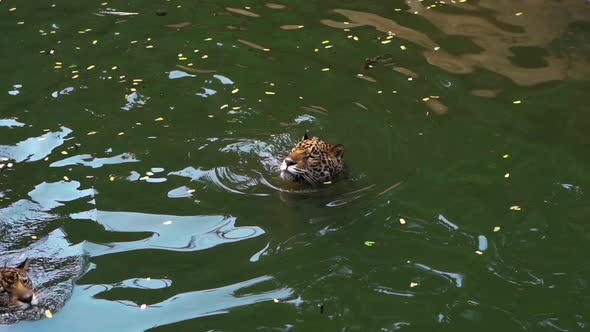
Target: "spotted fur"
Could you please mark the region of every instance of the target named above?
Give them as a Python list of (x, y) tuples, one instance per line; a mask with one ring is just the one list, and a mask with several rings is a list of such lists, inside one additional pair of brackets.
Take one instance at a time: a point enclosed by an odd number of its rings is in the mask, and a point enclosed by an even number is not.
[(289, 154), (283, 161), (281, 167), (281, 178), (291, 181), (315, 184), (334, 180), (343, 170), (344, 166), (344, 160), (343, 158), (344, 148), (341, 144), (333, 145), (316, 137), (310, 138), (306, 134), (303, 139), (293, 148)]
[(10, 308), (25, 309), (38, 304), (37, 296), (33, 288), (33, 284), (28, 275), (29, 263), (28, 259), (15, 267), (8, 267), (0, 268), (0, 296), (8, 296), (8, 304)]

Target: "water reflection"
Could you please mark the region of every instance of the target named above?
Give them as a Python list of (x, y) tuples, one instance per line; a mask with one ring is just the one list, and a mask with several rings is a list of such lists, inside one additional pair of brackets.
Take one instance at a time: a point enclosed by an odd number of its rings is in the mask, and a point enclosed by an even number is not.
[(115, 285), (105, 284), (101, 285), (77, 286), (73, 296), (61, 312), (52, 319), (41, 322), (26, 322), (21, 325), (22, 331), (37, 331), (41, 328), (56, 331), (67, 329), (90, 331), (129, 331), (131, 326), (135, 330), (145, 330), (173, 323), (205, 316), (224, 314), (235, 308), (254, 304), (266, 301), (281, 300), (291, 296), (292, 290), (284, 287), (262, 292), (250, 292), (246, 294), (238, 294), (250, 287), (272, 282), (273, 278), (268, 276), (260, 277), (217, 288), (178, 294), (161, 302), (143, 305), (129, 301), (110, 301), (96, 298), (100, 295), (115, 290), (120, 287), (129, 288), (137, 285), (126, 283)]
[(0, 145), (0, 157), (10, 158), (18, 162), (24, 162), (22, 161), (31, 162), (40, 160), (50, 155), (53, 150), (63, 144), (68, 136), (73, 131), (70, 129), (62, 126), (59, 131), (49, 132), (37, 137), (32, 137), (13, 145)]
[[(533, 85), (549, 81), (569, 79), (585, 79), (590, 77), (590, 67), (584, 59), (583, 52), (575, 49), (568, 50), (568, 57), (559, 51), (553, 51), (553, 45), (568, 34), (570, 25), (576, 22), (590, 19), (590, 12), (587, 5), (582, 1), (570, 0), (561, 2), (513, 1), (508, 0), (448, 3), (434, 8), (421, 1), (413, 0), (407, 2), (409, 12), (416, 13), (427, 20), (448, 36), (464, 36), (482, 51), (460, 53), (436, 42), (427, 34), (401, 25), (394, 20), (372, 13), (343, 9), (334, 9), (335, 13), (345, 16), (350, 23), (346, 24), (328, 19), (320, 21), (329, 27), (349, 29), (367, 25), (385, 33), (393, 33), (398, 37), (415, 43), (424, 49), (423, 54), (429, 63), (452, 73), (462, 74), (471, 73), (477, 68), (483, 68), (509, 78), (519, 85)], [(541, 63), (534, 68), (519, 65), (516, 50), (528, 48), (541, 49)], [(492, 9), (491, 15), (480, 15), (487, 9)]]
[(234, 242), (253, 238), (265, 234), (264, 230), (256, 226), (235, 226), (236, 218), (224, 216), (184, 216), (164, 215), (130, 212), (118, 212), (95, 210), (70, 215), (74, 219), (89, 219), (101, 224), (108, 232), (123, 232), (152, 233), (149, 237), (135, 241), (104, 243), (106, 244), (86, 242), (85, 249), (91, 257), (135, 250), (152, 249), (179, 251), (192, 251), (208, 249), (221, 244)]

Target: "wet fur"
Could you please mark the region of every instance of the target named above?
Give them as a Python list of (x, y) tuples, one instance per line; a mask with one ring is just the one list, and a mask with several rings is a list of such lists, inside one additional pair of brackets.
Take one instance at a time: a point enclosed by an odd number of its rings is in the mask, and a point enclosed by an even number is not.
[(291, 181), (316, 184), (334, 180), (341, 174), (344, 168), (344, 161), (343, 157), (344, 149), (343, 145), (333, 145), (316, 137), (309, 138), (306, 133), (303, 139), (295, 146), (284, 160), (281, 166), (281, 178)]
[(34, 291), (32, 283), (28, 275), (29, 261), (27, 260), (15, 267), (8, 267), (0, 268), (0, 296), (8, 296), (8, 302), (8, 308), (24, 309), (37, 304), (37, 297)]

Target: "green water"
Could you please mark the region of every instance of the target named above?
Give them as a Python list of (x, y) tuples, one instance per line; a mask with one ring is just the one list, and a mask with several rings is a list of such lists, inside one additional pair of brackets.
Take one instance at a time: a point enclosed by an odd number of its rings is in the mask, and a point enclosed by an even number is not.
[[(590, 110), (586, 104), (590, 83), (590, 5), (584, 1), (467, 0), (463, 3), (424, 1), (292, 1), (279, 3), (218, 1), (52, 1), (48, 2), (4, 0), (0, 4), (2, 94), (0, 100), (0, 220), (2, 264), (11, 264), (25, 256), (32, 258), (31, 276), (39, 292), (41, 307), (24, 314), (25, 320), (0, 330), (21, 331), (441, 331), (576, 331), (589, 329), (590, 311), (590, 207), (587, 192), (590, 187)], [(277, 167), (285, 153), (306, 132), (344, 146), (350, 175), (340, 181), (312, 188), (297, 188), (279, 180)], [(42, 313), (47, 308), (54, 314), (50, 320)]]

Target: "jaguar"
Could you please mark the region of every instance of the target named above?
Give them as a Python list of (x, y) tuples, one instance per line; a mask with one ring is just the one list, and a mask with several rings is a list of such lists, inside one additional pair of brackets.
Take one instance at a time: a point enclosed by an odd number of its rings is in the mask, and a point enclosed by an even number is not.
[(341, 144), (333, 145), (316, 137), (310, 138), (307, 132), (301, 141), (295, 145), (288, 155), (283, 161), (280, 167), (280, 177), (285, 180), (313, 184), (325, 183), (336, 179), (342, 172), (344, 168), (344, 148)]
[(30, 264), (30, 260), (26, 259), (16, 267), (0, 267), (0, 296), (4, 296), (3, 293), (6, 293), (8, 298), (8, 307), (16, 309), (26, 309), (32, 306), (36, 306), (38, 303), (37, 295), (34, 290), (32, 281), (29, 279), (28, 272)]

